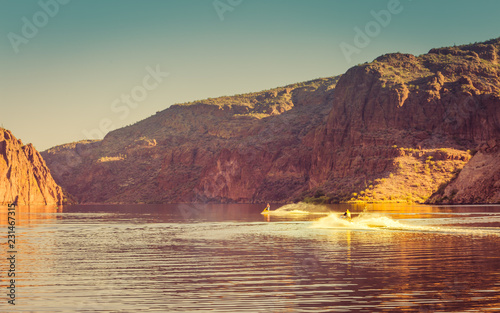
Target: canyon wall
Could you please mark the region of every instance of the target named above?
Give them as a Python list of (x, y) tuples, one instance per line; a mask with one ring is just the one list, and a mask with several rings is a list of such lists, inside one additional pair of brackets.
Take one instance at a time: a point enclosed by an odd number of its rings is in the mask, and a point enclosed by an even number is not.
[[(255, 93), (199, 101), (173, 106), (133, 125), (110, 132), (102, 141), (84, 141), (55, 147), (42, 153), (53, 173), (55, 180), (80, 202), (129, 203), (186, 202), (283, 202), (306, 199), (327, 202), (350, 201), (407, 201), (461, 203), (498, 202), (498, 187), (496, 174), (488, 166), (499, 162), (495, 147), (485, 151), (484, 144), (500, 138), (500, 92), (499, 39), (483, 43), (435, 49), (421, 56), (398, 53), (383, 55), (372, 62), (352, 67), (343, 76), (319, 79)], [(474, 181), (475, 186), (471, 189), (472, 180), (468, 179), (479, 163), (486, 164), (483, 177)], [(478, 195), (471, 196), (461, 192), (465, 190)]]
[[(471, 151), (486, 141), (500, 137), (500, 86), (498, 58), (499, 42), (495, 40), (488, 43), (449, 48), (433, 49), (427, 54), (417, 57), (407, 54), (390, 54), (379, 57), (374, 62), (351, 68), (338, 82), (332, 107), (325, 125), (316, 131), (310, 186), (332, 191), (345, 199), (351, 192), (351, 200), (388, 200), (393, 198), (424, 202), (441, 186), (454, 178), (471, 158)], [(456, 197), (454, 202), (470, 202), (464, 198)], [(476, 200), (490, 201), (479, 195)]]

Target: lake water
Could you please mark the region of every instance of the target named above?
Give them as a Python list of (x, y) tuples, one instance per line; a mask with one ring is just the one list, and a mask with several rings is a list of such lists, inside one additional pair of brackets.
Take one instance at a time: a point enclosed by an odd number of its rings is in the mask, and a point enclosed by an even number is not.
[(0, 297), (0, 312), (436, 312), (500, 312), (500, 206), (468, 206), (446, 207), (388, 205), (367, 205), (349, 206), (353, 214), (352, 222), (339, 218), (347, 205), (314, 206), (302, 204), (272, 207), (275, 212), (270, 215), (260, 215), (264, 205), (231, 204), (227, 205), (142, 205), (35, 207), (18, 207), (16, 213), (16, 306), (8, 304), (8, 285), (7, 206), (2, 207), (0, 221), (2, 238), (0, 256), (2, 287)]

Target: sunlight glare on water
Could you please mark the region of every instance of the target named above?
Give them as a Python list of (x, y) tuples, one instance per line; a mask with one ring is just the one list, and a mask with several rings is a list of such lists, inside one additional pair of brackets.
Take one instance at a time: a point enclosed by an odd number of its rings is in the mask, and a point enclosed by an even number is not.
[[(13, 312), (293, 312), (394, 312), (474, 311), (493, 312), (500, 310), (500, 261), (500, 206), (445, 207), (413, 206), (351, 206), (352, 222), (340, 217), (346, 205), (317, 206), (302, 204), (284, 206), (262, 215), (262, 205), (233, 204), (229, 205), (190, 205), (80, 206), (31, 208), (18, 207), (17, 301), (15, 310), (8, 306), (6, 295), (0, 303), (0, 312)], [(2, 244), (0, 267), (3, 274), (7, 271), (5, 239)], [(4, 232), (7, 224), (3, 210), (0, 221)], [(8, 283), (2, 274), (2, 288)]]

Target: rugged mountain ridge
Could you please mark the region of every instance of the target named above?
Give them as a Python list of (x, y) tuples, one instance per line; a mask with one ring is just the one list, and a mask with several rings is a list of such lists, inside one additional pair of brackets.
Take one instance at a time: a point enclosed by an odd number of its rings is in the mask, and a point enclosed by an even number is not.
[(31, 144), (23, 145), (21, 141), (15, 138), (10, 131), (0, 128), (0, 202), (4, 204), (9, 203), (16, 202), (21, 205), (30, 204), (61, 204), (63, 200), (63, 196), (62, 189), (54, 181), (46, 164), (41, 156), (38, 152)]
[(293, 194), (303, 190), (306, 185), (312, 143), (307, 143), (306, 137), (318, 125), (322, 124), (330, 109), (329, 104), (338, 76), (306, 82), (256, 93), (211, 99), (173, 106), (153, 116), (135, 124), (109, 133), (102, 141), (87, 141), (54, 147), (42, 153), (58, 182), (79, 201), (87, 203), (98, 202), (114, 203), (139, 202), (145, 203), (158, 202), (214, 201), (221, 202), (252, 202), (264, 200), (285, 201)]
[[(313, 201), (372, 201), (405, 200), (423, 202), (498, 202), (498, 187), (494, 175), (475, 182), (490, 186), (488, 195), (471, 197), (470, 192), (481, 192), (480, 185), (470, 189), (467, 185), (471, 171), (462, 169), (469, 162), (473, 164), (481, 159), (490, 165), (488, 172), (498, 170), (498, 154), (485, 158), (482, 151), (474, 155), (475, 149), (500, 137), (500, 93), (499, 38), (482, 43), (435, 49), (421, 56), (397, 53), (384, 55), (369, 63), (353, 67), (340, 77), (326, 78), (256, 93), (205, 100), (171, 107), (131, 126), (111, 132), (101, 141), (89, 141), (58, 146), (42, 153), (56, 180), (81, 202), (186, 202), (193, 201), (240, 202), (289, 201), (307, 198)], [(454, 183), (460, 190), (453, 193), (445, 187)]]

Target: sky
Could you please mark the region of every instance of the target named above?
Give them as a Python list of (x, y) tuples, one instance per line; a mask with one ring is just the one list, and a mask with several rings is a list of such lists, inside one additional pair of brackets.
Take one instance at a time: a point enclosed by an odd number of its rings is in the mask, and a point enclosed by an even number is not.
[(368, 62), (385, 53), (401, 52), (419, 55), (428, 52), (431, 48), (472, 43), (500, 37), (500, 1), (426, 0), (176, 0), (0, 0), (0, 126), (10, 130), (25, 143), (32, 143), (40, 151), (62, 144), (80, 140), (101, 138), (111, 130), (135, 123), (175, 104), (208, 98), (259, 91), (317, 78), (335, 76), (360, 63)]

